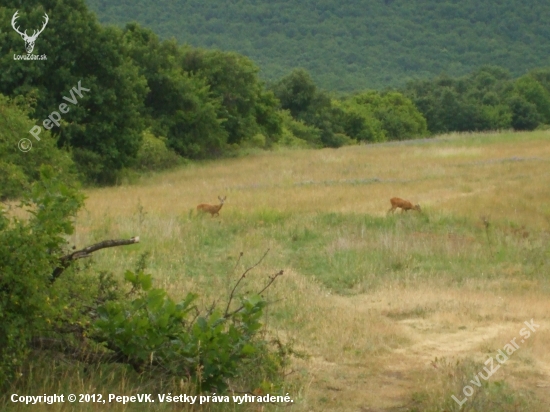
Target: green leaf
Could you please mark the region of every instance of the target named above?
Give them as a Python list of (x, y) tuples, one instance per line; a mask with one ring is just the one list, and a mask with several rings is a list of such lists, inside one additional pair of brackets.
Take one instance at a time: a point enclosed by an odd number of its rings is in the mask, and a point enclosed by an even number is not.
[(241, 352), (244, 355), (250, 355), (256, 353), (257, 351), (255, 347), (249, 344), (246, 344), (242, 347)]
[(135, 284), (137, 279), (136, 275), (133, 272), (129, 270), (127, 270), (124, 275), (124, 279), (127, 281), (133, 283), (131, 284)]
[(137, 277), (142, 289), (146, 291), (150, 290), (152, 286), (152, 276), (148, 274), (144, 274), (140, 273)]

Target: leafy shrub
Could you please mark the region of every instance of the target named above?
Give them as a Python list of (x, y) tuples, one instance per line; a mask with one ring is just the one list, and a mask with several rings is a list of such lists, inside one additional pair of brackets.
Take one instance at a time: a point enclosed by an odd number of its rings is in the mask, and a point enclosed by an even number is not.
[(417, 137), (421, 137), (427, 134), (427, 127), (426, 120), (410, 100), (398, 92), (387, 92), (368, 91), (353, 96), (343, 101), (340, 106), (343, 112), (340, 117), (341, 124), (346, 134), (351, 137), (361, 141), (378, 142), (389, 140), (400, 140)]
[(550, 91), (548, 90), (530, 74), (529, 74), (518, 79), (514, 84), (516, 93), (530, 103), (535, 105), (540, 121), (550, 125)]
[(129, 300), (111, 301), (98, 308), (99, 319), (94, 324), (93, 340), (104, 344), (111, 353), (131, 365), (139, 372), (160, 370), (173, 376), (186, 377), (192, 376), (200, 388), (207, 391), (215, 390), (220, 391), (227, 388), (226, 379), (236, 376), (241, 363), (251, 359), (260, 351), (264, 350), (261, 342), (254, 339), (261, 326), (260, 318), (266, 303), (259, 295), (240, 298), (240, 307), (231, 311), (225, 311), (215, 308), (201, 315), (194, 303), (199, 296), (190, 292), (181, 302), (175, 303), (163, 289), (153, 289), (151, 276), (141, 272), (135, 273), (127, 270), (125, 277), (132, 285), (133, 298)]
[(155, 136), (149, 132), (144, 132), (141, 146), (137, 154), (135, 166), (137, 170), (150, 171), (158, 171), (168, 169), (183, 163), (183, 159), (174, 152), (166, 147), (166, 140)]
[(352, 98), (341, 103), (337, 102), (333, 103), (342, 109), (338, 120), (342, 126), (346, 135), (358, 141), (367, 142), (381, 142), (386, 140), (386, 135), (379, 120), (375, 118), (373, 114), (366, 105), (360, 104)]
[(288, 146), (301, 146), (320, 147), (322, 146), (321, 139), (321, 131), (315, 127), (304, 123), (303, 121), (293, 119), (288, 111), (282, 111), (283, 127), (283, 137), (279, 143)]
[(325, 130), (322, 134), (322, 139), (325, 147), (338, 148), (343, 146), (357, 144), (356, 140), (353, 139), (344, 134), (340, 133), (334, 133), (329, 130)]
[(289, 110), (293, 118), (299, 118), (305, 114), (310, 108), (314, 102), (316, 94), (318, 93), (317, 88), (310, 75), (305, 69), (296, 69), (272, 86), (275, 96), (279, 99), (282, 109)]
[[(34, 122), (27, 117), (27, 111), (31, 110), (30, 107), (25, 107), (21, 99), (10, 100), (4, 96), (0, 95), (0, 200), (19, 197), (30, 189), (31, 184), (40, 178), (40, 169), (42, 165), (52, 165), (57, 171), (59, 178), (67, 182), (75, 181), (76, 172), (69, 154), (56, 148), (56, 140), (45, 130), (41, 135), (41, 140), (37, 141), (29, 134), (29, 130), (34, 126)], [(34, 146), (30, 151), (23, 153), (18, 148), (18, 142), (22, 139), (29, 139)]]
[(520, 96), (515, 96), (510, 99), (509, 103), (512, 113), (511, 125), (516, 130), (534, 130), (539, 124), (541, 119), (535, 104), (529, 102), (524, 98)]
[(39, 331), (49, 329), (43, 313), (49, 312), (49, 294), (53, 271), (58, 263), (56, 257), (66, 243), (64, 236), (72, 233), (73, 229), (71, 219), (82, 204), (83, 198), (77, 191), (64, 185), (52, 168), (43, 166), (41, 170), (40, 180), (33, 184), (29, 194), (22, 205), (27, 207), (31, 217), (26, 222), (15, 218), (9, 220), (4, 211), (0, 211), (0, 295), (0, 383), (5, 382), (13, 375), (17, 367), (23, 363), (28, 352), (30, 339)]

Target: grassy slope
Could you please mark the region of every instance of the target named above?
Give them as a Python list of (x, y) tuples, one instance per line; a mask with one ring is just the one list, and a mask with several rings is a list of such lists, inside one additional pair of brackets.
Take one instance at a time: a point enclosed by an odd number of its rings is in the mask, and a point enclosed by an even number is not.
[[(208, 297), (205, 302), (227, 289), (236, 276), (232, 271), (238, 253), (245, 251), (241, 267), (252, 264), (270, 247), (269, 256), (248, 282), (259, 286), (268, 274), (284, 268), (285, 274), (269, 294), (269, 300), (281, 300), (269, 309), (268, 328), (285, 340), (294, 340), (296, 347), (311, 356), (306, 360), (296, 360), (288, 390), (297, 402), (293, 411), (403, 410), (398, 406), (424, 410), (454, 410), (453, 394), (461, 399), (462, 388), (483, 366), (483, 362), (517, 335), (524, 321), (532, 319), (541, 326), (490, 380), (491, 385), (467, 406), (477, 405), (478, 410), (543, 411), (549, 403), (550, 367), (549, 241), (550, 237), (550, 135), (547, 131), (520, 134), (454, 135), (431, 140), (333, 149), (276, 152), (191, 166), (145, 180), (139, 184), (91, 191), (72, 242), (80, 247), (106, 238), (142, 237), (140, 245), (103, 251), (95, 255), (96, 270), (109, 270), (120, 274), (134, 265), (142, 252), (151, 251), (149, 270), (157, 281), (177, 297), (189, 290), (201, 291)], [(49, 380), (33, 379), (28, 394), (57, 390), (131, 394), (141, 391), (113, 375), (85, 377), (81, 380), (61, 379), (61, 384), (50, 374)], [(399, 196), (421, 204), (425, 212), (385, 217), (392, 196)], [(193, 209), (200, 202), (215, 202), (218, 194), (228, 196), (219, 218), (197, 217)], [(483, 216), (489, 221), (488, 232), (481, 220)]]
[(500, 65), (519, 75), (533, 68), (550, 65), (550, 32), (545, 17), (550, 14), (550, 3), (544, 0), (533, 0), (528, 3), (517, 0), (490, 1), (486, 0), (439, 1), (427, 0), (412, 2), (405, 0), (287, 1), (208, 1), (190, 0), (181, 2), (140, 0), (130, 2), (87, 0), (89, 6), (104, 23), (123, 25), (133, 19), (150, 28), (163, 38), (175, 37), (178, 41), (196, 46), (236, 51), (252, 58), (260, 67), (265, 79), (277, 79), (289, 73), (292, 68), (303, 67), (311, 72), (318, 85), (325, 89), (347, 91), (403, 85), (408, 79), (433, 77), (443, 72), (454, 76), (468, 73), (484, 64)]

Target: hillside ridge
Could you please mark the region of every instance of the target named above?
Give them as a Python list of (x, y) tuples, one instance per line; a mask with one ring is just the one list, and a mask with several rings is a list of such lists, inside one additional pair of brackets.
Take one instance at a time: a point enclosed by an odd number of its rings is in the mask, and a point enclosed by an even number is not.
[(250, 57), (260, 66), (264, 80), (276, 80), (289, 73), (293, 68), (302, 67), (311, 73), (317, 84), (328, 90), (345, 91), (402, 86), (410, 79), (431, 78), (443, 73), (455, 76), (466, 74), (486, 64), (499, 65), (518, 77), (531, 69), (550, 65), (550, 29), (544, 18), (550, 15), (550, 1), (534, 0), (527, 4), (517, 0), (504, 0), (497, 2), (486, 0), (445, 1), (421, 0), (412, 3), (405, 0), (345, 1), (328, 0), (299, 2), (250, 0), (228, 1), (213, 0), (208, 2), (193, 0), (175, 2), (140, 0), (130, 3), (119, 0), (87, 0), (89, 7), (97, 13), (101, 22), (122, 26), (131, 21), (136, 21), (154, 31), (163, 39), (174, 37), (180, 42), (197, 47), (214, 48), (241, 53)]

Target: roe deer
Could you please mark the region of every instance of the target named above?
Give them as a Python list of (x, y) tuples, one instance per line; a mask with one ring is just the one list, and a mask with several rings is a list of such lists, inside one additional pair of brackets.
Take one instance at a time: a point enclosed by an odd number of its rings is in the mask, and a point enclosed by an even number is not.
[(420, 205), (414, 205), (410, 202), (406, 200), (399, 198), (392, 198), (391, 197), (390, 202), (392, 206), (390, 210), (389, 209), (387, 213), (394, 212), (396, 208), (401, 208), (402, 210), (401, 214), (402, 213), (409, 210), (415, 210), (419, 212), (421, 212), (421, 210)]
[(226, 196), (222, 198), (219, 195), (218, 198), (220, 201), (220, 205), (200, 204), (197, 207), (197, 212), (210, 213), (212, 218), (215, 214), (219, 216), (219, 212), (223, 205), (225, 200), (226, 200)]

